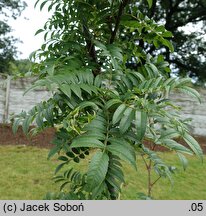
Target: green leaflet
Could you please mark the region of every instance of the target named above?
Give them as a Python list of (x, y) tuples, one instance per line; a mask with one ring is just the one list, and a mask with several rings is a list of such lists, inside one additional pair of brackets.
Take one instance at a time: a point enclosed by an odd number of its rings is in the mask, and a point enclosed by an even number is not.
[(163, 86), (164, 84), (165, 88), (167, 87), (171, 88), (169, 87), (172, 86), (176, 84), (177, 80), (177, 78), (176, 77), (172, 77), (168, 79), (164, 82)]
[(102, 75), (98, 75), (95, 77), (94, 84), (96, 87), (100, 87), (102, 83), (102, 79), (103, 80), (101, 76)]
[(86, 84), (81, 84), (79, 85), (81, 88), (82, 89), (88, 93), (88, 94), (92, 95), (92, 89), (90, 88), (91, 87)]
[(199, 101), (200, 104), (201, 102), (200, 94), (194, 89), (187, 86), (183, 86), (178, 88), (178, 89), (184, 93), (185, 93), (193, 97)]
[(174, 52), (174, 47), (172, 43), (173, 42), (171, 42), (168, 40), (164, 38), (160, 38), (162, 39), (160, 40), (162, 44), (169, 48), (171, 52)]
[(133, 75), (141, 81), (144, 81), (145, 79), (145, 78), (141, 73), (137, 72), (132, 72)]
[(66, 95), (70, 98), (71, 98), (71, 89), (69, 85), (70, 84), (63, 84), (60, 86), (60, 90)]
[(115, 138), (110, 138), (109, 140), (111, 143), (111, 145), (108, 145), (106, 149), (112, 153), (112, 154), (117, 156), (123, 160), (130, 163), (135, 169), (137, 169), (136, 164), (136, 157), (134, 148), (127, 142), (123, 139)]
[(12, 126), (12, 130), (15, 135), (17, 131), (20, 123), (21, 121), (20, 117), (19, 119), (15, 119), (15, 120)]
[(196, 140), (190, 135), (187, 133), (185, 133), (183, 137), (183, 138), (190, 147), (195, 154), (202, 160), (203, 160), (203, 152), (200, 146)]
[(128, 89), (132, 89), (133, 86), (132, 83), (128, 77), (124, 76), (121, 77), (121, 78), (123, 82), (127, 88)]
[(70, 88), (75, 95), (77, 95), (81, 100), (82, 98), (82, 94), (81, 96), (82, 93), (80, 88), (78, 84), (70, 84)]
[(113, 115), (112, 122), (114, 124), (115, 124), (121, 120), (119, 119), (121, 119), (124, 112), (126, 108), (126, 105), (125, 104), (121, 104), (116, 110)]
[(175, 87), (184, 87), (185, 84), (190, 84), (191, 82), (191, 78), (179, 78), (176, 80)]
[(51, 124), (53, 124), (53, 108), (52, 107), (48, 107), (44, 112), (44, 115), (47, 121)]
[(136, 76), (132, 73), (128, 73), (127, 76), (131, 82), (132, 82), (133, 86), (138, 86), (139, 84), (139, 82)]
[(162, 144), (168, 148), (179, 152), (188, 154), (192, 155), (192, 154), (191, 150), (182, 145), (171, 139), (161, 139), (163, 140), (159, 140)]
[(93, 102), (87, 101), (85, 101), (79, 104), (79, 106), (80, 109), (83, 109), (87, 107), (92, 107), (96, 110), (98, 110), (98, 106)]
[(146, 132), (147, 124), (147, 113), (143, 111), (136, 111), (135, 114), (135, 121), (137, 133), (136, 132), (137, 136), (137, 140), (139, 141), (143, 141), (142, 140)]
[(34, 7), (35, 9), (40, 0), (37, 0), (35, 3)]
[(43, 117), (41, 112), (39, 112), (36, 117), (36, 123), (40, 129), (41, 128), (42, 128), (44, 124)]
[(99, 41), (95, 40), (93, 41), (96, 46), (104, 51), (107, 51), (107, 47), (102, 43)]
[(150, 68), (148, 64), (144, 64), (146, 65), (144, 66), (146, 70), (147, 74), (147, 75), (149, 78), (153, 78), (154, 76), (153, 70)]
[(149, 7), (150, 9), (152, 7), (153, 1), (154, 0), (147, 0)]
[(109, 44), (108, 46), (107, 44), (107, 49), (110, 53), (111, 57), (115, 58), (121, 61), (123, 60), (122, 51), (120, 48), (113, 44)]
[(186, 170), (186, 169), (188, 165), (188, 161), (184, 155), (178, 152), (177, 154), (180, 160), (184, 170)]
[(131, 123), (132, 122), (134, 118), (134, 114), (135, 112), (132, 108), (128, 107), (124, 112), (123, 116), (120, 122), (119, 128), (121, 133), (125, 133), (128, 129), (130, 127)]
[(120, 167), (119, 167), (114, 164), (110, 165), (109, 166), (108, 174), (106, 174), (110, 177), (116, 178), (118, 181), (122, 183), (123, 182), (125, 182), (124, 177), (123, 171), (122, 171)]
[(60, 147), (58, 146), (53, 147), (50, 151), (49, 151), (47, 159), (49, 160), (50, 158), (60, 151)]
[(112, 99), (110, 100), (106, 103), (105, 108), (108, 109), (112, 106), (116, 104), (122, 103), (123, 102), (119, 99)]
[(179, 137), (179, 133), (174, 129), (167, 129), (161, 133), (161, 135), (160, 139), (166, 139), (164, 138), (169, 139)]
[(106, 187), (106, 185), (104, 181), (98, 186), (96, 187), (92, 190), (92, 200), (96, 200), (94, 199), (98, 198), (99, 194), (100, 196), (105, 189)]
[(83, 136), (80, 136), (74, 139), (70, 147), (72, 148), (73, 147), (84, 147), (99, 148), (103, 148), (105, 147), (103, 143), (96, 138), (92, 136), (85, 135), (81, 135)]
[(124, 175), (122, 170), (122, 166), (120, 162), (119, 163), (120, 158), (116, 157), (118, 156), (112, 155), (110, 153), (110, 157), (109, 166), (106, 178), (107, 188), (108, 186), (109, 191), (112, 191), (112, 196), (117, 198), (119, 193), (121, 192), (121, 184), (125, 182), (124, 179)]
[(48, 1), (47, 0), (43, 2), (40, 6), (40, 12), (42, 10), (45, 5)]
[(60, 156), (59, 155), (58, 160), (65, 161), (65, 162), (69, 160), (69, 158), (65, 156)]
[(106, 125), (107, 123), (104, 117), (99, 114), (101, 113), (98, 113), (96, 117), (91, 121), (92, 122), (88, 124), (83, 128), (86, 130), (91, 132), (95, 132), (103, 134), (106, 132)]
[(32, 121), (32, 116), (27, 116), (23, 122), (22, 127), (24, 133), (27, 134), (28, 134), (29, 127)]
[[(110, 177), (107, 177), (107, 182), (108, 182), (110, 186), (108, 187), (111, 187), (116, 193), (116, 195), (118, 191), (119, 193), (121, 190), (121, 186), (117, 180), (112, 176), (108, 176)], [(116, 196), (118, 195), (114, 196), (117, 198)], [(112, 194), (114, 193), (113, 191)]]
[(58, 165), (55, 170), (55, 174), (60, 171), (63, 167), (65, 165), (69, 162), (67, 161), (65, 162), (64, 162)]
[(39, 34), (41, 34), (39, 33), (46, 31), (44, 29), (40, 29), (36, 31), (35, 36)]
[(156, 79), (155, 80), (152, 86), (153, 88), (157, 88), (161, 86), (162, 85), (163, 77), (161, 76)]
[(149, 63), (149, 66), (153, 72), (155, 76), (158, 76), (159, 74), (158, 68), (153, 64), (151, 63)]
[(100, 131), (96, 130), (92, 130), (88, 131), (84, 134), (92, 137), (94, 137), (99, 140), (105, 140), (106, 137), (105, 134)]
[(108, 168), (109, 160), (109, 158), (107, 154), (99, 151), (92, 157), (90, 164), (89, 165), (87, 176), (87, 179), (88, 187), (92, 189), (96, 188), (96, 187), (100, 186), (100, 185), (105, 179)]

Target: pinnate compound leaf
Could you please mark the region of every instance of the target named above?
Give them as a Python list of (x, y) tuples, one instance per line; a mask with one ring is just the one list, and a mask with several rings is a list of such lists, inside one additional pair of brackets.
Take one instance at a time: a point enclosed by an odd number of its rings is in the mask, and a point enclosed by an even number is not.
[(109, 156), (105, 153), (98, 151), (92, 158), (88, 169), (87, 180), (89, 188), (94, 188), (100, 186), (100, 185), (105, 179), (107, 173), (109, 161)]
[(136, 157), (134, 148), (127, 142), (123, 139), (118, 139), (120, 138), (114, 139), (116, 138), (110, 138), (109, 140), (111, 143), (112, 144), (107, 146), (107, 150), (111, 152), (112, 154), (117, 156), (123, 160), (130, 163), (136, 170)]

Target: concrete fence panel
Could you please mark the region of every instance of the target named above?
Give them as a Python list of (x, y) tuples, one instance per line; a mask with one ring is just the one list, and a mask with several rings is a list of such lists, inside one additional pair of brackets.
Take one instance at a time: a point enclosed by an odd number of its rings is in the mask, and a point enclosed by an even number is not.
[[(23, 95), (26, 89), (30, 87), (34, 79), (25, 78), (16, 80), (11, 80), (9, 76), (0, 76), (0, 123), (4, 123), (9, 122), (10, 116), (13, 114), (19, 114), (22, 110), (27, 111), (31, 109), (35, 105), (41, 101), (47, 99), (52, 95), (48, 91), (40, 89), (36, 90), (32, 90), (25, 95)], [(202, 101), (201, 105), (200, 103), (191, 97), (181, 93), (174, 93), (170, 96), (175, 102), (175, 103), (183, 108), (181, 113), (184, 118), (192, 118), (191, 127), (192, 133), (195, 135), (206, 136), (206, 89), (197, 89), (201, 95)]]

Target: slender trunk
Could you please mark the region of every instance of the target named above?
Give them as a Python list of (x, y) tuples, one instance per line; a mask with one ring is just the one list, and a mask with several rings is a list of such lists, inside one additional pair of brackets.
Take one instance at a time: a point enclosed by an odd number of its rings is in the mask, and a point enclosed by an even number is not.
[(152, 162), (150, 159), (149, 164), (147, 169), (148, 173), (148, 197), (151, 197), (152, 189), (151, 173), (151, 168)]

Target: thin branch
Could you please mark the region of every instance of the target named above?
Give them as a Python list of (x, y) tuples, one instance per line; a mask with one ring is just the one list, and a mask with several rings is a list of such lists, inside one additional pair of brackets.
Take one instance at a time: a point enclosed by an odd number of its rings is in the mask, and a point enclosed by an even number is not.
[(126, 7), (130, 0), (123, 0), (120, 5), (118, 12), (118, 14), (116, 20), (114, 31), (112, 31), (110, 39), (110, 44), (112, 44), (114, 42), (117, 32), (118, 31), (121, 18), (122, 15), (125, 7)]
[(188, 70), (188, 72), (192, 70), (195, 70), (195, 68), (187, 64), (185, 64), (176, 59), (171, 59), (173, 60), (169, 60), (169, 62), (175, 64), (180, 67), (186, 70)]
[(178, 9), (179, 4), (184, 0), (181, 0), (177, 1), (173, 6), (173, 1), (170, 0), (170, 6), (166, 16), (166, 20), (165, 27), (167, 30), (171, 30), (170, 25), (172, 20), (172, 16), (175, 14)]
[(86, 20), (84, 18), (83, 21), (83, 32), (86, 42), (87, 49), (89, 56), (98, 66), (97, 68), (93, 70), (93, 71), (94, 76), (97, 76), (101, 71), (101, 67), (97, 59), (97, 56), (94, 43), (92, 41), (92, 37), (87, 26)]
[(151, 197), (152, 188), (151, 177), (151, 167), (152, 163), (151, 159), (150, 159), (147, 170), (148, 172), (148, 196)]
[(150, 18), (154, 17), (154, 16), (156, 9), (157, 0), (153, 0), (152, 7), (151, 7), (149, 16)]
[(141, 153), (141, 156), (144, 162), (147, 169), (148, 169), (148, 165), (143, 155)]
[(153, 187), (161, 177), (160, 175), (151, 185), (151, 187)]

